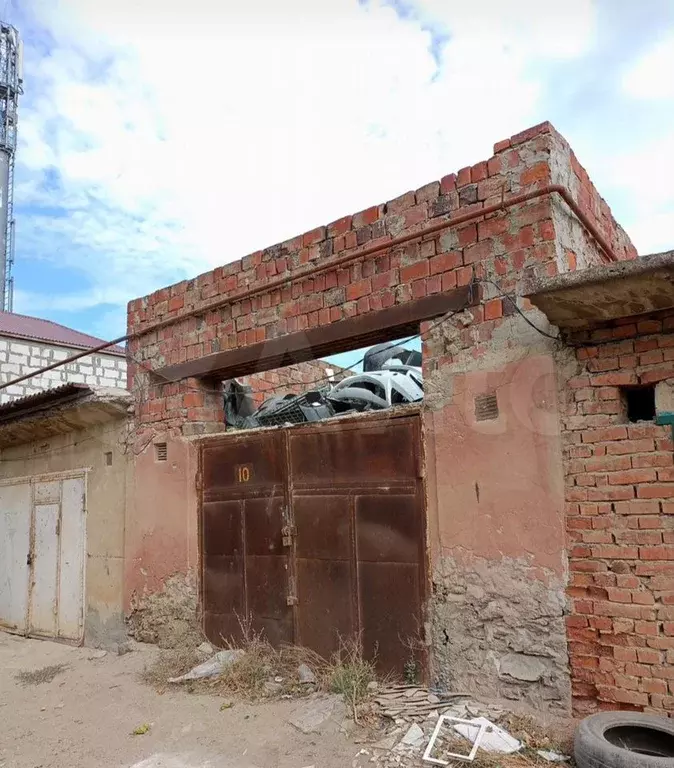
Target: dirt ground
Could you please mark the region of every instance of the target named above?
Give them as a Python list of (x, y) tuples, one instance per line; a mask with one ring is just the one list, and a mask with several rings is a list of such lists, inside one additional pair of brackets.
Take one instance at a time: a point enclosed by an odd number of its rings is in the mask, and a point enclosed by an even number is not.
[[(98, 651), (43, 641), (19, 638), (0, 631), (0, 768), (194, 768), (349, 768), (359, 750), (358, 733), (350, 730), (351, 721), (333, 717), (315, 733), (303, 734), (287, 722), (302, 702), (288, 701), (252, 705), (236, 701), (231, 709), (221, 710), (222, 698), (176, 691), (160, 694), (140, 681), (140, 674), (157, 652), (153, 646), (136, 645), (136, 650), (121, 656), (109, 654), (97, 659)], [(67, 665), (50, 671), (56, 676), (50, 681), (36, 681), (29, 673), (58, 665)], [(148, 732), (135, 736), (132, 731), (150, 725)]]

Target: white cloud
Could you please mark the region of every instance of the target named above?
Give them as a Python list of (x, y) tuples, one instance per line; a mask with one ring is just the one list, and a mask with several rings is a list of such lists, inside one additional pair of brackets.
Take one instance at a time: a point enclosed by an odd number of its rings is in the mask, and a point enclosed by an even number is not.
[(671, 181), (674, 176), (674, 131), (643, 145), (638, 145), (612, 157), (606, 168), (606, 178), (615, 189), (630, 193), (630, 203), (625, 218), (622, 222), (641, 255), (671, 249), (674, 245), (674, 189)]
[[(51, 50), (27, 50), (26, 87), (40, 92), (22, 108), (17, 199), (27, 205), (64, 207), (68, 216), (35, 215), (19, 223), (23, 246), (36, 255), (81, 271), (93, 286), (90, 293), (65, 299), (83, 307), (129, 298), (274, 243), (489, 156), (492, 143), (545, 118), (537, 112), (543, 83), (537, 65), (577, 56), (589, 49), (595, 36), (593, 4), (588, 0), (567, 3), (555, 9), (525, 0), (511, 3), (420, 0), (418, 18), (405, 21), (378, 0), (363, 8), (356, 0), (251, 0), (247, 3), (163, 0), (98, 0), (35, 0), (33, 14), (55, 37)], [(450, 34), (438, 72), (429, 26)], [(46, 182), (55, 169), (59, 181), (53, 188)], [(55, 243), (66, 244), (55, 254)]]
[(633, 98), (643, 100), (661, 100), (674, 99), (674, 34), (664, 38), (650, 50), (645, 53), (625, 74), (623, 80), (623, 88), (626, 94)]

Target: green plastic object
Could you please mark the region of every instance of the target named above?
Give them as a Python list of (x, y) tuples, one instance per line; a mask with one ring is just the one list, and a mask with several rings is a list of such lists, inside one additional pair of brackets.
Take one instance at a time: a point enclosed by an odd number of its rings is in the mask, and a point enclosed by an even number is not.
[(674, 412), (668, 411), (656, 413), (656, 418), (655, 420), (657, 425), (674, 425)]

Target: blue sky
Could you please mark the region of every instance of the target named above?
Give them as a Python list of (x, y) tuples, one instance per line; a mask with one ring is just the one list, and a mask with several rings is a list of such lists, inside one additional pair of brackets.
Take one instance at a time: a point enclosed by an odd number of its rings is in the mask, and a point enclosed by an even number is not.
[(454, 0), (264, 0), (234, 1), (120, 0), (6, 0), (5, 19), (17, 25), (25, 41), (25, 94), (21, 100), (15, 202), (17, 225), (14, 311), (43, 316), (108, 339), (124, 332), (126, 301), (398, 194), (489, 156), (494, 142), (547, 118), (565, 135), (642, 254), (674, 247), (674, 4), (669, 0), (573, 0), (552, 4), (524, 0), (459, 2)]

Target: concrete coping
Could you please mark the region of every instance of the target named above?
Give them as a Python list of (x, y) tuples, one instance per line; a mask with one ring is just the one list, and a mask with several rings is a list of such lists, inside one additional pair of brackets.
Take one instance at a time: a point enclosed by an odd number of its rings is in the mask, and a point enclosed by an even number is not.
[(578, 328), (620, 318), (674, 308), (674, 250), (661, 253), (643, 256), (636, 259), (562, 274), (553, 277), (533, 279), (523, 284), (521, 294), (546, 315), (552, 324), (566, 328)]
[(0, 406), (0, 448), (23, 444), (89, 428), (117, 419), (127, 418), (133, 395), (126, 390), (110, 388), (92, 388), (82, 385), (77, 386), (67, 385), (42, 392)]

